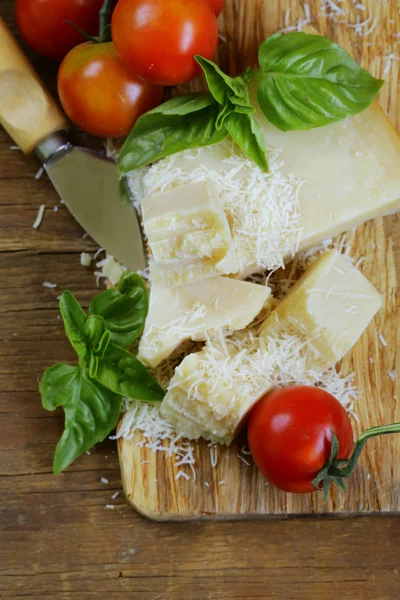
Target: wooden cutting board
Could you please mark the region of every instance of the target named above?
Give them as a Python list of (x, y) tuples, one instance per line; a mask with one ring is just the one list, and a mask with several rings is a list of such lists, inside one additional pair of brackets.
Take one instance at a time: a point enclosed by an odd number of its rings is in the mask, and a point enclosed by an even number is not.
[[(211, 466), (209, 446), (203, 440), (194, 443), (196, 463), (196, 480), (174, 479), (180, 467), (174, 467), (174, 459), (138, 446), (142, 437), (138, 432), (131, 441), (119, 440), (119, 452), (123, 484), (128, 501), (142, 514), (155, 520), (267, 518), (271, 517), (322, 513), (337, 514), (360, 514), (386, 512), (400, 513), (400, 435), (386, 436), (369, 441), (346, 494), (334, 491), (325, 504), (321, 494), (302, 495), (286, 494), (268, 485), (247, 454), (241, 452), (246, 442), (245, 434), (228, 448), (218, 446), (217, 466)], [(400, 272), (400, 217), (395, 215), (372, 221), (357, 229), (350, 254), (356, 259), (365, 257), (359, 268), (384, 296), (383, 307), (352, 351), (345, 358), (341, 367), (343, 374), (355, 372), (355, 383), (362, 392), (354, 409), (360, 422), (354, 428), (359, 431), (378, 424), (400, 421), (400, 341), (398, 312), (399, 300), (397, 295)], [(377, 77), (384, 77), (387, 81), (378, 100), (396, 127), (400, 126), (399, 76), (400, 40), (395, 34), (400, 31), (400, 0), (356, 0), (366, 6), (363, 12), (352, 0), (334, 1), (346, 13), (333, 20), (321, 15), (321, 0), (309, 0), (308, 5), (314, 27), (340, 44)], [(249, 65), (256, 65), (258, 45), (270, 34), (307, 16), (307, 6), (295, 1), (263, 0), (228, 0), (220, 21), (221, 40), (217, 60), (224, 70), (233, 75), (240, 73)], [(360, 37), (353, 25), (358, 22), (368, 21), (360, 28), (367, 33)], [(200, 81), (181, 90), (199, 89)], [(388, 372), (396, 371), (397, 379), (393, 381)], [(381, 343), (380, 334), (388, 344)], [(249, 464), (238, 458), (239, 453)]]

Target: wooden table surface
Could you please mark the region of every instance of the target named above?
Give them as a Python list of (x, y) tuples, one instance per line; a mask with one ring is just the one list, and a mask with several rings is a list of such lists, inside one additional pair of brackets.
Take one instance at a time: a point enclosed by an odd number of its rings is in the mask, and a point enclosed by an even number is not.
[[(73, 353), (65, 339), (59, 316), (56, 296), (67, 286), (85, 306), (96, 291), (92, 271), (80, 265), (79, 256), (82, 251), (94, 252), (96, 244), (82, 238), (83, 232), (59, 201), (46, 176), (36, 181), (34, 176), (38, 168), (36, 161), (10, 149), (12, 143), (4, 132), (0, 131), (0, 438), (0, 598), (47, 598), (59, 600), (99, 600), (124, 598), (145, 600), (166, 599), (204, 600), (269, 598), (309, 600), (340, 596), (342, 600), (391, 600), (400, 597), (400, 519), (395, 517), (336, 519), (274, 520), (269, 522), (195, 523), (153, 523), (137, 515), (124, 501), (115, 444), (110, 442), (99, 445), (90, 456), (85, 455), (63, 474), (57, 477), (52, 474), (52, 455), (62, 429), (63, 415), (47, 413), (42, 409), (37, 388), (41, 372), (52, 362), (73, 359)], [(53, 93), (56, 67), (43, 59), (30, 55), (38, 71)], [(16, 32), (13, 0), (1, 0), (0, 13)], [(46, 204), (45, 218), (38, 231), (32, 228), (40, 203)], [(56, 289), (43, 288), (43, 281), (57, 282)], [(105, 509), (110, 502), (116, 506), (114, 510)], [(117, 490), (121, 493), (114, 501), (111, 497)], [(100, 483), (103, 476), (109, 484)]]

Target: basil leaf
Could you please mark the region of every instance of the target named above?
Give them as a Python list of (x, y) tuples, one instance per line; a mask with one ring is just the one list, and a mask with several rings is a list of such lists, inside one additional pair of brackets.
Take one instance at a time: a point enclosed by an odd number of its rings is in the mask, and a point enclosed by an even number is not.
[(63, 318), (65, 331), (68, 338), (72, 346), (81, 361), (85, 358), (87, 349), (86, 336), (86, 328), (85, 328), (87, 316), (71, 292), (66, 290), (61, 294), (59, 305), (62, 318)]
[(357, 64), (344, 49), (324, 36), (296, 32), (285, 35), (278, 33), (265, 40), (259, 48), (260, 79), (258, 89), (258, 102), (267, 119), (281, 130), (305, 130), (336, 122), (365, 109), (371, 104), (384, 82), (374, 78)]
[(222, 107), (219, 113), (216, 124), (217, 129), (226, 128), (231, 136), (245, 153), (263, 170), (268, 170), (268, 166), (264, 139), (261, 129), (251, 115), (255, 110), (250, 101), (247, 82), (253, 75), (252, 69), (248, 69), (243, 77), (232, 78), (227, 75), (216, 65), (211, 61), (196, 54), (195, 58), (202, 68), (205, 75), (210, 92)]
[(95, 346), (99, 344), (105, 331), (104, 323), (102, 317), (97, 315), (90, 315), (86, 318), (85, 329), (86, 339), (88, 345)]
[(234, 104), (245, 105), (254, 112), (255, 108), (251, 106), (247, 86), (245, 81), (241, 76), (232, 78), (223, 72), (216, 64), (209, 60), (198, 55), (195, 55), (195, 59), (201, 67), (204, 73), (210, 92), (219, 104), (225, 104), (228, 99)]
[(224, 129), (217, 130), (215, 126), (219, 110), (219, 106), (210, 94), (191, 94), (171, 99), (158, 107), (144, 114), (138, 119), (120, 151), (118, 162), (120, 175), (150, 163), (158, 159), (186, 149), (211, 145), (222, 141), (228, 135)]
[(131, 354), (127, 351), (111, 342), (103, 359), (99, 362), (96, 376), (96, 380), (109, 390), (118, 394), (134, 399), (148, 401), (161, 401), (166, 393), (151, 375), (144, 365)]
[(105, 439), (117, 424), (122, 400), (121, 396), (106, 389), (88, 376), (85, 368), (63, 364), (57, 364), (47, 369), (43, 375), (40, 384), (40, 391), (43, 407), (51, 412), (61, 405), (64, 409), (65, 415), (65, 429), (57, 446), (54, 458), (54, 472), (59, 473), (71, 464), (77, 457), (97, 443)]
[(89, 315), (100, 315), (103, 319), (104, 328), (111, 333), (111, 341), (122, 347), (130, 346), (137, 338), (143, 330), (145, 321), (148, 311), (148, 294), (147, 289), (143, 280), (140, 276), (130, 271), (123, 272), (123, 274), (118, 285), (117, 289), (110, 289), (103, 292), (96, 296), (89, 306)]
[[(104, 331), (102, 336), (95, 347), (89, 350), (88, 355), (89, 358), (88, 363), (88, 370), (90, 377), (95, 378), (97, 374), (99, 362), (103, 359), (107, 350), (110, 340), (111, 335), (109, 331)], [(102, 321), (101, 318), (96, 316), (96, 317)]]
[(248, 156), (264, 171), (268, 171), (268, 164), (266, 156), (266, 151), (264, 139), (262, 131), (258, 124), (250, 115), (233, 112), (225, 119), (225, 125), (229, 133), (242, 150)]

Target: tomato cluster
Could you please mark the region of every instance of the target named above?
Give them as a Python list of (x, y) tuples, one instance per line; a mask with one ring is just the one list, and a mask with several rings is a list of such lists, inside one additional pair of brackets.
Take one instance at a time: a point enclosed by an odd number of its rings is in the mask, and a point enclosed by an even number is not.
[[(96, 135), (114, 137), (126, 136), (139, 116), (158, 105), (162, 98), (162, 86), (172, 86), (187, 82), (200, 73), (200, 67), (194, 59), (195, 53), (212, 59), (218, 40), (217, 18), (226, 0), (110, 0), (16, 0), (17, 21), (22, 35), (28, 44), (39, 53), (49, 58), (63, 61), (59, 70), (58, 83), (59, 96), (64, 109), (71, 120), (86, 131)], [(99, 31), (99, 13), (102, 8), (112, 12), (111, 28), (112, 42), (104, 39), (104, 31)], [(84, 43), (84, 31), (92, 41)]]

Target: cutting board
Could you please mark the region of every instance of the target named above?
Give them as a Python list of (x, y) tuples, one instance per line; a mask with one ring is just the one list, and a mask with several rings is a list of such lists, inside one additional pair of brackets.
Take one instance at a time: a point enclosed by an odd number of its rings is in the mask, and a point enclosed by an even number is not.
[[(210, 450), (206, 441), (194, 442), (196, 481), (188, 467), (175, 467), (173, 459), (139, 446), (142, 436), (138, 432), (130, 441), (119, 439), (119, 453), (124, 490), (129, 503), (142, 514), (154, 520), (216, 519), (246, 519), (318, 514), (367, 514), (383, 512), (400, 513), (400, 435), (386, 436), (369, 440), (346, 494), (334, 490), (325, 504), (320, 493), (304, 495), (286, 494), (268, 485), (245, 450), (245, 433), (228, 448), (217, 446), (216, 467), (211, 465)], [(398, 284), (400, 273), (400, 216), (388, 216), (360, 226), (355, 233), (351, 254), (356, 260), (365, 257), (358, 267), (383, 295), (383, 306), (363, 336), (341, 364), (341, 372), (345, 375), (354, 371), (356, 385), (362, 391), (354, 409), (360, 423), (353, 422), (357, 432), (377, 424), (400, 421), (400, 344)], [(387, 81), (379, 97), (380, 104), (390, 117), (395, 126), (400, 127), (400, 96), (399, 79), (400, 39), (395, 34), (400, 31), (400, 0), (357, 0), (365, 6), (364, 12), (351, 0), (336, 3), (346, 14), (337, 16), (337, 22), (321, 14), (321, 0), (309, 0), (308, 5), (314, 27), (340, 44), (377, 77), (384, 77)], [(263, 0), (228, 0), (220, 21), (221, 37), (217, 60), (224, 70), (233, 75), (240, 73), (249, 65), (256, 66), (258, 45), (270, 34), (307, 16), (307, 6), (295, 1)], [(191, 476), (190, 480), (174, 478), (182, 468)], [(359, 36), (355, 27), (358, 15), (359, 22), (367, 21), (361, 28), (365, 35)], [(201, 88), (201, 81), (182, 88), (182, 92)], [(393, 370), (398, 374), (394, 382), (389, 375)]]

